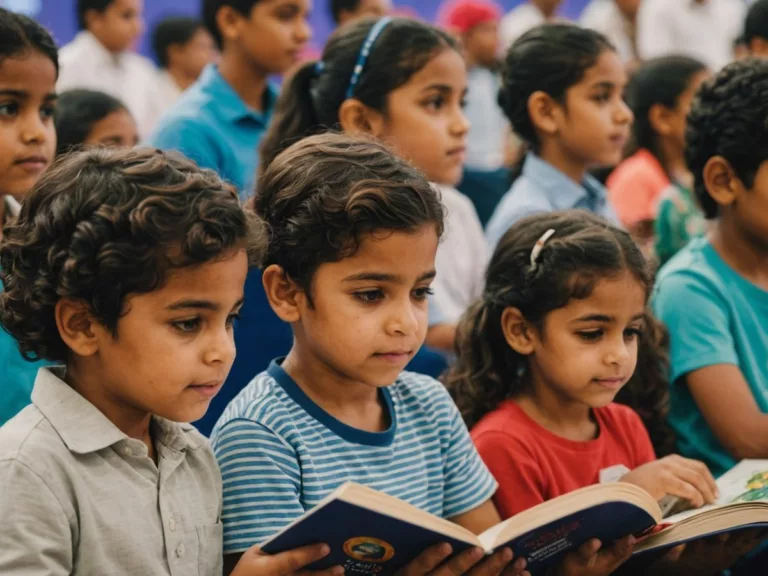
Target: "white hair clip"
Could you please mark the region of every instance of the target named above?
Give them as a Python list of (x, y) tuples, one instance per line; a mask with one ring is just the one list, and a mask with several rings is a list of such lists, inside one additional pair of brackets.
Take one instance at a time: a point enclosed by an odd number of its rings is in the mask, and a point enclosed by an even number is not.
[(541, 236), (535, 244), (531, 252), (530, 258), (531, 266), (532, 271), (536, 269), (537, 265), (537, 261), (540, 254), (546, 243), (555, 233), (555, 229), (549, 229)]

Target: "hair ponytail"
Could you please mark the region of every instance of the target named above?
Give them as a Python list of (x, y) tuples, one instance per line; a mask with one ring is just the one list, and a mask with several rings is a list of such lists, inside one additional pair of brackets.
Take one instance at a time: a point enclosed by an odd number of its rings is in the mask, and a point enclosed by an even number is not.
[(260, 174), (268, 166), (280, 152), (295, 142), (313, 133), (317, 129), (318, 121), (312, 97), (312, 91), (313, 85), (318, 75), (318, 62), (312, 61), (305, 63), (293, 73), (283, 87), (275, 109), (274, 118), (270, 129), (262, 142), (260, 154)]

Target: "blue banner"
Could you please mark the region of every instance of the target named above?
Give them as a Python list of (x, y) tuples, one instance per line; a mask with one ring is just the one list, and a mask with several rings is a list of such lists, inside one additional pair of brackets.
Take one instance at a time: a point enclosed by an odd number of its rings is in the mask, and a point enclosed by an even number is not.
[[(36, 18), (52, 32), (57, 42), (62, 45), (70, 41), (78, 31), (75, 10), (75, 0), (0, 0), (0, 5), (15, 11), (23, 12)], [(145, 13), (148, 31), (162, 18), (171, 15), (198, 15), (200, 11), (200, 0), (145, 0)], [(321, 49), (333, 27), (326, 0), (315, 0), (313, 8), (312, 23), (314, 34), (311, 44), (316, 49)], [(407, 9), (427, 20), (433, 21), (442, 0), (395, 0), (395, 7)], [(576, 19), (589, 0), (563, 0), (561, 14), (568, 18)], [(139, 48), (143, 54), (150, 55), (149, 32), (144, 37)], [(526, 0), (506, 0), (498, 2), (508, 10)]]

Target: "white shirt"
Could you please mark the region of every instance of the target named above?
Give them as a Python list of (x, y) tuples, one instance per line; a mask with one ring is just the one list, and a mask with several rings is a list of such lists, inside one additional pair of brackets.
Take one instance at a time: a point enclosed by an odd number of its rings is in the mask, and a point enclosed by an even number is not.
[(505, 158), (506, 142), (511, 129), (508, 121), (497, 101), (497, 97), (500, 86), (500, 79), (496, 73), (484, 67), (473, 67), (468, 70), (468, 84), (469, 88), (466, 99), (465, 114), (471, 126), (468, 136), (467, 144), (466, 167), (479, 170), (496, 170), (503, 167)]
[(592, 29), (606, 36), (615, 47), (624, 62), (630, 62), (636, 58), (635, 50), (629, 32), (631, 24), (613, 0), (591, 0), (580, 17), (580, 24), (584, 27)]
[(486, 268), (489, 258), (488, 249), (483, 230), (472, 201), (454, 188), (432, 184), (441, 192), (443, 206), (446, 212), (445, 230), (437, 251), (436, 260), (437, 276), (432, 286), (434, 293), (430, 300), (439, 310), (445, 323), (455, 324), (466, 310), (482, 293)]
[(174, 105), (183, 92), (174, 79), (166, 70), (160, 70), (158, 74), (157, 87), (158, 108), (160, 109), (161, 114)]
[(137, 123), (140, 136), (144, 138), (148, 136), (162, 111), (157, 95), (158, 72), (152, 62), (139, 54), (129, 52), (113, 55), (89, 32), (81, 31), (74, 40), (60, 50), (59, 57), (61, 69), (56, 89), (60, 92), (67, 90), (81, 88), (101, 91), (121, 100), (125, 104)]
[(503, 17), (500, 24), (500, 34), (504, 48), (506, 49), (512, 45), (517, 39), (529, 30), (546, 22), (547, 20), (544, 14), (534, 5), (527, 2), (512, 10)]
[(639, 56), (644, 59), (676, 54), (684, 55), (699, 59), (715, 71), (721, 68), (733, 60), (733, 41), (741, 34), (747, 5), (740, 0), (711, 0), (701, 3), (691, 0), (644, 0), (640, 6), (638, 14), (637, 46)]

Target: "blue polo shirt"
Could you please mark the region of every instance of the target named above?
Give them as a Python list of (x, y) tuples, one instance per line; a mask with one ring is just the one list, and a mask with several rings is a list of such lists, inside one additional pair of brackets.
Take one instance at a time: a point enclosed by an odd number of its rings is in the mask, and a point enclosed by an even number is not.
[(509, 228), (519, 220), (537, 213), (576, 209), (583, 209), (601, 216), (614, 224), (619, 225), (619, 219), (608, 202), (605, 188), (598, 180), (587, 174), (581, 184), (577, 184), (565, 174), (533, 153), (529, 153), (524, 162), (522, 173), (502, 199), (487, 225), (486, 236), (490, 249), (494, 250), (499, 241)]
[(258, 148), (272, 115), (277, 94), (273, 87), (268, 86), (264, 99), (264, 109), (261, 113), (250, 108), (224, 79), (214, 65), (209, 65), (203, 72), (199, 80), (184, 93), (173, 107), (166, 112), (145, 144), (163, 150), (177, 150), (204, 168), (210, 168), (238, 188), (243, 199), (252, 194), (259, 161)]
[[(656, 315), (668, 327), (670, 340), (670, 406), (669, 421), (676, 434), (679, 454), (704, 461), (716, 477), (738, 464), (736, 460), (718, 440), (700, 411), (685, 382), (685, 375), (709, 366), (724, 364), (736, 366), (743, 376), (760, 410), (768, 414), (768, 331), (768, 292), (753, 284), (730, 267), (705, 238), (693, 240), (660, 270), (652, 298), (652, 305)], [(728, 382), (722, 382), (722, 395), (729, 394)]]

